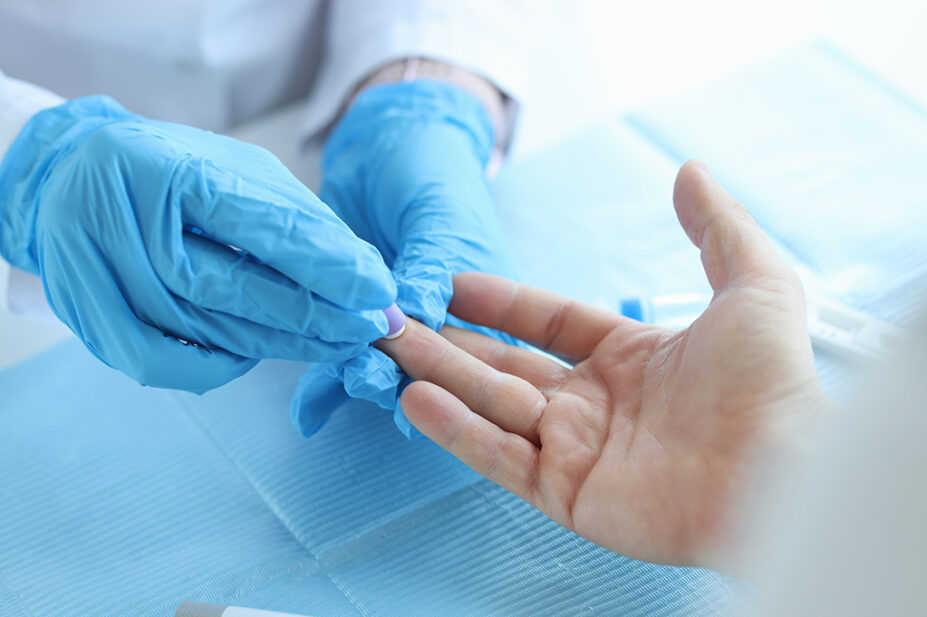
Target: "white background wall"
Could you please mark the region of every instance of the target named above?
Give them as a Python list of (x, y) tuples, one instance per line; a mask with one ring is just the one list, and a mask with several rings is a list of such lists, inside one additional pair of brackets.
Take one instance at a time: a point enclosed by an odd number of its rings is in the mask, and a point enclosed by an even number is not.
[(746, 0), (702, 0), (698, 2), (673, 0), (650, 0), (642, 2), (594, 0), (590, 29), (594, 43), (607, 67), (606, 87), (610, 79), (613, 96), (620, 95), (622, 105), (633, 107), (653, 97), (660, 97), (746, 65), (752, 61), (809, 40), (826, 39), (927, 103), (927, 2), (912, 0), (886, 0), (878, 2), (855, 0), (781, 0), (762, 2)]
[[(878, 3), (855, 0), (778, 0), (774, 2), (752, 2), (741, 0), (702, 0), (698, 2), (671, 0), (621, 1), (591, 0), (586, 29), (588, 36), (578, 43), (593, 55), (588, 67), (565, 66), (550, 74), (574, 73), (595, 84), (589, 109), (560, 124), (564, 132), (645, 104), (650, 99), (665, 97), (801, 43), (821, 39), (828, 40), (879, 73), (927, 107), (927, 2), (884, 0)], [(0, 311), (0, 369), (41, 350), (67, 336), (67, 331)], [(300, 109), (293, 105), (263, 120), (241, 128), (232, 134), (271, 148), (289, 165), (294, 162), (293, 128), (300, 118)], [(553, 132), (548, 135), (525, 135), (529, 150), (550, 146), (560, 135)], [(539, 114), (563, 115), (564, 104), (553, 95)], [(551, 89), (564, 88), (552, 78)], [(552, 45), (563, 46), (571, 41), (552, 41)], [(573, 55), (563, 63), (576, 62)], [(564, 7), (576, 6), (564, 0)]]

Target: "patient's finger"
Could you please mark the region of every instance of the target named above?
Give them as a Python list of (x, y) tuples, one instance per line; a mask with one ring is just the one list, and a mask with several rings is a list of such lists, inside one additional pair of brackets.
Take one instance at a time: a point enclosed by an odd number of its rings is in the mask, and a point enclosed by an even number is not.
[(452, 393), (471, 409), (505, 430), (518, 434), (538, 444), (537, 425), (548, 401), (538, 390), (524, 379), (498, 371), (456, 346), (446, 339), (413, 319), (407, 319), (405, 333), (393, 340), (380, 339), (376, 345), (390, 356), (414, 379), (429, 381), (438, 385)]
[(532, 498), (538, 466), (538, 448), (523, 437), (506, 431), (473, 412), (462, 402), (447, 391), (432, 383), (421, 381), (410, 384), (401, 397), (402, 408), (406, 416), (421, 432), (458, 458), (478, 473), (529, 502)]
[(524, 348), (518, 347), (473, 331), (446, 325), (440, 333), (456, 346), (466, 351), (488, 365), (502, 372), (521, 377), (546, 394), (557, 388), (569, 375), (570, 369), (549, 358)]
[(515, 282), (501, 277), (480, 273), (465, 273), (454, 276), (454, 292), (449, 311), (464, 320), (503, 331), (550, 351), (578, 360), (588, 357), (604, 336), (617, 327), (636, 323), (608, 311), (543, 290)]
[(679, 221), (694, 244), (699, 247), (707, 276), (713, 289), (718, 292), (729, 286), (752, 286), (758, 283), (767, 284), (772, 279), (783, 281), (798, 293), (799, 284), (798, 279), (776, 252), (772, 244), (749, 214), (712, 176), (704, 164), (692, 159), (679, 170), (674, 188), (674, 203)]

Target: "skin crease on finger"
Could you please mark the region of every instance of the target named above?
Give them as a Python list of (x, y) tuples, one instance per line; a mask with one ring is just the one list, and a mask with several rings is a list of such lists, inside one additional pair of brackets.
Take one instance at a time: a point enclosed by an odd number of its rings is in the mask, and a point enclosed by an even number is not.
[[(712, 566), (715, 557), (740, 540), (732, 504), (757, 488), (756, 469), (795, 447), (796, 434), (814, 409), (829, 405), (816, 378), (804, 317), (801, 286), (754, 223), (704, 170), (689, 164), (678, 173), (675, 204), (682, 224), (701, 250), (704, 267), (717, 293), (708, 308), (688, 329), (678, 332), (622, 318), (606, 311), (498, 277), (474, 273), (456, 275), (450, 311), (461, 319), (499, 329), (549, 350), (582, 359), (568, 372), (548, 358), (523, 356), (500, 341), (473, 333), (446, 331), (453, 343), (415, 323), (397, 341), (377, 343), (414, 378), (433, 382), (409, 386), (402, 403), (410, 422), (472, 467), (527, 500), (557, 522), (613, 551), (638, 559), (680, 565)], [(479, 391), (494, 388), (505, 397)], [(555, 376), (551, 389), (544, 373)]]
[[(600, 344), (614, 347), (615, 352), (595, 361), (608, 364), (609, 370), (622, 377), (611, 383), (601, 381), (602, 367), (594, 367), (581, 363), (574, 369), (589, 376), (566, 389), (554, 388), (547, 392), (547, 406), (537, 430), (543, 447), (541, 452), (554, 452), (557, 456), (541, 456), (534, 494), (521, 496), (540, 506), (553, 520), (570, 529), (576, 529), (573, 506), (594, 464), (603, 451), (606, 439), (619, 444), (607, 450), (614, 452), (627, 452), (632, 442), (643, 438), (637, 434), (635, 410), (623, 402), (627, 390), (636, 386), (623, 382), (640, 369), (625, 370), (629, 366), (657, 360), (651, 355), (662, 337), (678, 338), (679, 334), (669, 331), (640, 332), (632, 344), (617, 345), (607, 339)], [(378, 342), (378, 346), (394, 358), (414, 378), (427, 380), (450, 348), (450, 342), (410, 319), (406, 332), (395, 340)], [(616, 407), (626, 409), (628, 413), (610, 416), (602, 411)], [(584, 534), (605, 546), (612, 544), (609, 538), (598, 538), (591, 534)], [(461, 335), (453, 328), (442, 331), (459, 340)], [(667, 529), (646, 531), (646, 536), (651, 537), (654, 533), (667, 534)], [(425, 395), (424, 400), (435, 410), (433, 395)], [(616, 460), (613, 469), (618, 470), (630, 463)], [(640, 554), (646, 547), (625, 547)]]
[[(766, 449), (767, 425), (782, 416), (767, 414), (763, 408), (774, 401), (745, 397), (736, 380), (749, 378), (754, 367), (726, 357), (724, 349), (713, 345), (693, 351), (702, 361), (692, 362), (690, 334), (637, 324), (625, 324), (599, 342), (589, 359), (567, 372), (569, 382), (543, 393), (547, 404), (537, 428), (539, 448), (530, 488), (515, 492), (562, 525), (607, 548), (641, 559), (680, 565), (707, 565), (705, 556), (720, 552), (730, 538), (726, 505), (733, 492), (749, 482), (746, 463), (751, 448)], [(462, 353), (444, 338), (410, 319), (406, 333), (393, 341), (379, 341), (378, 346), (392, 356), (412, 376), (419, 379), (440, 376), (436, 368), (449, 354)], [(402, 398), (408, 418), (442, 446), (449, 447), (441, 437), (471, 414), (459, 401), (431, 384), (412, 384)], [(447, 329), (444, 333), (476, 356), (500, 362), (501, 355), (482, 349), (494, 343), (480, 335)], [(718, 366), (736, 378), (706, 399), (698, 385), (711, 379)], [(693, 332), (717, 327), (709, 314)], [(683, 390), (692, 393), (681, 398), (671, 394), (680, 379)], [(732, 298), (746, 309), (745, 320), (753, 318), (748, 303)], [(732, 418), (731, 408), (754, 410)], [(717, 409), (717, 414), (705, 414), (702, 409)], [(775, 337), (775, 330), (756, 334)], [(770, 364), (759, 357), (761, 370)], [(706, 345), (704, 335), (696, 345)], [(722, 326), (731, 319), (721, 316)], [(722, 298), (718, 310), (729, 301)], [(791, 379), (786, 373), (775, 379)]]

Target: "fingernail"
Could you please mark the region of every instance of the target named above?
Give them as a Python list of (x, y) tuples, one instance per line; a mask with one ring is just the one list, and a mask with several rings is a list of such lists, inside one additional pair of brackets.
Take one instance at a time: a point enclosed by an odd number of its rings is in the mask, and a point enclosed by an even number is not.
[(384, 338), (390, 340), (397, 338), (404, 332), (405, 327), (406, 317), (398, 306), (394, 303), (388, 308), (383, 311), (387, 318), (388, 322), (388, 331)]

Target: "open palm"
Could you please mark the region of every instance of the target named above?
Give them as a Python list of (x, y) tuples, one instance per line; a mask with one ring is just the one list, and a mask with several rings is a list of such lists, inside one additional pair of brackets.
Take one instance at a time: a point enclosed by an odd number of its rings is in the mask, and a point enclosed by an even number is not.
[(457, 275), (450, 311), (465, 320), (500, 329), (558, 355), (572, 364), (570, 368), (547, 357), (464, 330), (445, 327), (440, 336), (412, 322), (404, 336), (382, 345), (416, 381), (406, 390), (401, 401), (406, 415), (420, 430), (483, 475), (530, 502), (554, 520), (601, 545), (632, 557), (665, 563), (706, 565), (731, 537), (733, 498), (750, 489), (757, 467), (772, 451), (790, 447), (794, 425), (823, 399), (814, 370), (805, 324), (801, 286), (751, 219), (698, 163), (689, 163), (679, 172), (674, 199), (681, 224), (700, 250), (715, 297), (708, 309), (687, 329), (680, 332), (644, 324), (534, 288), (480, 273)]

